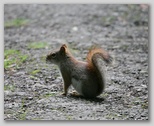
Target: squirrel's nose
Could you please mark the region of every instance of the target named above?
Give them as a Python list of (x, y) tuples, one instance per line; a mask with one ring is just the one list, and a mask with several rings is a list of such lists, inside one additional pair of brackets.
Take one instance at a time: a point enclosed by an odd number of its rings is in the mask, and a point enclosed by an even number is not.
[(51, 59), (51, 55), (49, 54), (47, 54), (46, 59), (46, 63), (49, 63)]
[(46, 58), (46, 63), (49, 59), (49, 55), (47, 55)]

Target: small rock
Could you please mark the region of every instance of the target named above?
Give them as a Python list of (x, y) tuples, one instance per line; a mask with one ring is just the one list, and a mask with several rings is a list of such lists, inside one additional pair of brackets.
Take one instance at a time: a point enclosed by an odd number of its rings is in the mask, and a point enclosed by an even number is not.
[(33, 100), (33, 97), (27, 97), (26, 100)]
[(82, 116), (79, 116), (79, 118), (82, 118)]
[(74, 31), (78, 31), (78, 27), (75, 26), (71, 29)]
[(56, 83), (60, 83), (61, 81), (61, 79), (57, 78), (57, 79), (53, 81)]
[(142, 74), (149, 73), (147, 71), (143, 70), (141, 70), (140, 73)]

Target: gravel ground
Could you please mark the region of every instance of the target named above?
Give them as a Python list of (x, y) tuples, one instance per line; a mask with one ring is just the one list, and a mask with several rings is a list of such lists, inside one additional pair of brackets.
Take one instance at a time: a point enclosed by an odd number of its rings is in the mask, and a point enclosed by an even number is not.
[[(57, 4), (45, 5), (29, 4), (15, 5), (4, 4), (4, 37), (5, 57), (4, 62), (13, 62), (11, 58), (19, 59), (14, 63), (6, 64), (6, 68), (4, 70), (4, 120), (148, 120), (148, 39), (149, 5), (104, 5), (98, 4), (84, 5), (80, 4), (76, 5), (66, 4)], [(46, 64), (45, 57), (48, 52), (57, 48), (63, 43), (67, 43), (75, 57), (80, 60), (85, 60), (85, 58), (89, 48), (94, 45), (99, 45), (109, 52), (116, 59), (112, 66), (107, 66), (106, 71), (106, 86), (105, 90), (101, 95), (94, 99), (87, 99), (80, 97), (74, 97), (69, 95), (65, 97), (61, 95), (63, 88), (63, 82), (56, 65)], [(12, 53), (8, 54), (9, 50), (14, 50)], [(74, 90), (71, 86), (69, 91)]]

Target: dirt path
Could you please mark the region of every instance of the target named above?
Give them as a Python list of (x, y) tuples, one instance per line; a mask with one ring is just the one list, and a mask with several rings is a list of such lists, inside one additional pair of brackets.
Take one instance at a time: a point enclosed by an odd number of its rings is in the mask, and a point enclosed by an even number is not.
[[(148, 10), (150, 8), (146, 5), (39, 5), (36, 4), (32, 5), (4, 5), (4, 34), (5, 58), (4, 62), (5, 66), (4, 83), (4, 119), (7, 120), (148, 120), (148, 39)], [(76, 58), (84, 60), (89, 48), (93, 45), (100, 45), (111, 53), (115, 58), (115, 62), (113, 66), (107, 67), (107, 82), (105, 91), (97, 99), (91, 99), (77, 98), (70, 96), (64, 97), (60, 95), (63, 89), (62, 84), (64, 84), (56, 66), (52, 65), (46, 64), (45, 59), (46, 54), (51, 50), (58, 48), (63, 43), (67, 43)], [(73, 90), (72, 86), (69, 91)]]

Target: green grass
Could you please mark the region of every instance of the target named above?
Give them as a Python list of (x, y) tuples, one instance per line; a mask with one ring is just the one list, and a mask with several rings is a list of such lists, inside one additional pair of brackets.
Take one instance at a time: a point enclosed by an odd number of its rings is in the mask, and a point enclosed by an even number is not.
[(48, 54), (42, 56), (39, 58), (43, 61), (46, 61), (46, 55)]
[(52, 97), (56, 95), (55, 93), (47, 93), (42, 96), (45, 98), (47, 98)]
[(105, 97), (103, 98), (108, 97), (109, 94), (107, 93), (103, 93), (102, 95), (101, 93), (101, 97)]
[(38, 70), (34, 70), (30, 72), (31, 75), (35, 75), (41, 71), (37, 69)]
[(19, 114), (18, 118), (20, 119), (18, 120), (26, 120), (27, 112), (28, 111), (24, 111), (20, 114)]
[(4, 85), (4, 91), (10, 91), (14, 92), (15, 90), (15, 85)]
[(142, 109), (148, 109), (148, 102), (145, 102), (141, 104)]
[(36, 79), (38, 78), (34, 76), (30, 76), (31, 79)]
[(15, 68), (15, 69), (22, 65), (22, 63), (23, 63), (27, 60), (28, 56), (21, 53), (19, 50), (10, 49), (8, 50), (4, 50), (4, 68), (7, 70), (11, 68)]
[(106, 115), (106, 119), (112, 120), (118, 117), (117, 114), (113, 113), (108, 113), (110, 114)]
[(72, 117), (68, 115), (67, 117), (66, 115), (66, 120), (72, 120)]
[(4, 53), (4, 57), (6, 58), (11, 55), (13, 54), (17, 54), (21, 53), (17, 50), (11, 49), (7, 50), (5, 50)]
[(115, 16), (106, 16), (102, 17), (102, 23), (106, 25), (108, 25), (114, 23), (114, 21), (115, 21), (117, 17)]
[(53, 92), (49, 93), (49, 92), (40, 96), (40, 99), (44, 98), (48, 98), (52, 97), (56, 95), (56, 93), (51, 93)]
[(31, 49), (39, 49), (47, 47), (49, 45), (45, 42), (32, 42), (28, 44), (28, 48)]
[(28, 20), (19, 18), (18, 18), (11, 20), (4, 23), (4, 27), (8, 28), (9, 27), (18, 27), (28, 24)]
[(22, 103), (19, 114), (18, 116), (19, 120), (26, 120), (27, 113), (28, 111), (24, 108), (25, 102), (26, 102), (24, 98), (22, 99)]

